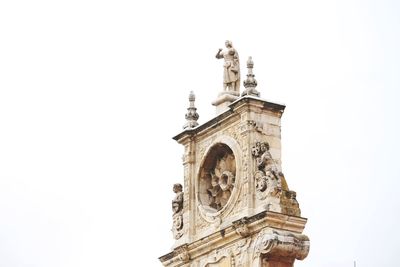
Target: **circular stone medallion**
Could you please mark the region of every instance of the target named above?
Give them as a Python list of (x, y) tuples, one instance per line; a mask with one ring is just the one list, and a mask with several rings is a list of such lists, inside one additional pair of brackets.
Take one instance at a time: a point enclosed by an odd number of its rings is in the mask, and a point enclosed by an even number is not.
[(231, 195), (235, 185), (236, 165), (235, 157), (230, 147), (222, 143), (217, 143), (210, 148), (201, 166), (199, 174), (200, 174), (198, 186), (198, 193), (199, 201), (203, 209), (207, 213), (217, 213), (223, 210), (227, 203)]

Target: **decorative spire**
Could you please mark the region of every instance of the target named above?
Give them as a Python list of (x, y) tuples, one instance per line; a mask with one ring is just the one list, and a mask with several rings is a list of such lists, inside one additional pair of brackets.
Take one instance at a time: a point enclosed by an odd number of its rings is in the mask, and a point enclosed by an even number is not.
[(242, 96), (249, 95), (251, 95), (259, 97), (260, 95), (260, 93), (254, 88), (257, 86), (257, 82), (253, 73), (253, 69), (254, 63), (252, 60), (252, 57), (250, 56), (247, 61), (247, 66), (248, 70), (247, 79), (243, 82), (245, 89), (242, 94)]
[(192, 90), (189, 95), (189, 103), (190, 103), (187, 113), (185, 114), (186, 122), (184, 126), (182, 127), (185, 129), (190, 129), (194, 128), (198, 126), (198, 122), (197, 121), (199, 117), (199, 115), (196, 111), (197, 109), (194, 104), (195, 100), (195, 96)]

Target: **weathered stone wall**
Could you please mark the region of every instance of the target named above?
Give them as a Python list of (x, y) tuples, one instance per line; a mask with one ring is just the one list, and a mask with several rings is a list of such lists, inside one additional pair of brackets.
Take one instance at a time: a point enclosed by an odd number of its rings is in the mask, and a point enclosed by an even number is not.
[(246, 95), (229, 105), (229, 109), (202, 125), (186, 130), (173, 138), (184, 146), (183, 164), (184, 172), (184, 186), (182, 216), (183, 226), (180, 237), (176, 240), (172, 252), (160, 258), (165, 266), (189, 266), (193, 267), (220, 266), (270, 266), (292, 266), (295, 259), (302, 259), (306, 257), (309, 247), (309, 239), (301, 234), (307, 220), (300, 217), (300, 211), (295, 192), (289, 190), (281, 166), (281, 117), (285, 107), (280, 105)]

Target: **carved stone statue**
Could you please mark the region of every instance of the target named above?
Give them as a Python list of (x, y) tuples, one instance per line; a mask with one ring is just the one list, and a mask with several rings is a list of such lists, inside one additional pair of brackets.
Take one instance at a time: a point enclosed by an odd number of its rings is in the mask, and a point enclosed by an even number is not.
[(183, 215), (182, 217), (183, 209), (183, 197), (184, 193), (182, 191), (182, 185), (178, 183), (173, 185), (173, 192), (177, 194), (176, 195), (172, 201), (173, 221), (173, 225), (172, 229), (173, 235), (175, 239), (179, 239), (183, 234)]
[(267, 171), (271, 171), (275, 173), (278, 171), (275, 163), (269, 151), (269, 144), (266, 142), (261, 142), (263, 143), (259, 143), (260, 148), (259, 149), (261, 155), (258, 159), (257, 157), (257, 164), (259, 169), (264, 171), (266, 173)]
[(255, 146), (252, 149), (252, 154), (256, 159), (258, 170), (255, 174), (256, 190), (259, 199), (264, 199), (268, 196), (277, 196), (281, 193), (282, 187), (282, 179), (284, 180), (282, 173), (278, 171), (277, 167), (269, 151), (269, 144), (266, 142), (257, 142)]
[(175, 214), (182, 210), (183, 206), (183, 198), (182, 185), (178, 183), (173, 185), (173, 192), (177, 194), (176, 195), (172, 201), (172, 206), (173, 214)]
[(233, 91), (239, 94), (240, 86), (240, 69), (239, 56), (236, 50), (232, 47), (232, 42), (227, 40), (225, 43), (226, 49), (224, 52), (220, 47), (216, 55), (216, 59), (224, 59), (223, 72), (223, 91)]
[[(254, 174), (256, 191), (256, 195), (259, 200), (267, 201), (267, 206), (269, 210), (273, 204), (279, 203), (280, 208), (279, 212), (292, 215), (298, 216), (300, 215), (300, 211), (296, 197), (296, 192), (289, 190), (283, 173), (279, 171), (275, 161), (269, 151), (269, 144), (266, 142), (257, 142), (252, 148), (252, 154), (256, 161), (257, 169)], [(280, 202), (275, 202), (278, 198)], [(271, 200), (273, 197), (275, 200)]]

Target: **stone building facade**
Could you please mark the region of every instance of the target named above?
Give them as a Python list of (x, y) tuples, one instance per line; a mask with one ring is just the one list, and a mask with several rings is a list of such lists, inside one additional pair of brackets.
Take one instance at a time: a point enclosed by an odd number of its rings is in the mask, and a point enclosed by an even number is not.
[(172, 202), (172, 231), (175, 242), (170, 252), (159, 258), (164, 266), (173, 267), (181, 266), (194, 267), (286, 267), (293, 266), (295, 259), (302, 260), (308, 255), (310, 242), (307, 236), (302, 233), (308, 219), (302, 217), (295, 192), (289, 189), (281, 167), (281, 117), (286, 106), (261, 99), (259, 92), (255, 90), (257, 83), (252, 72), (253, 62), (249, 57), (247, 78), (244, 82), (245, 89), (240, 96), (235, 88), (222, 91), (213, 103), (216, 107), (217, 115), (209, 121), (201, 125), (197, 123), (198, 116), (194, 103), (194, 94), (190, 94), (189, 99), (190, 105), (188, 109), (184, 130), (173, 138), (184, 147), (183, 163), (184, 175), (183, 186), (179, 184), (173, 185), (176, 196)]

